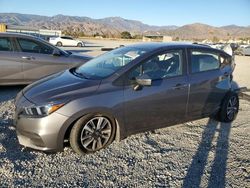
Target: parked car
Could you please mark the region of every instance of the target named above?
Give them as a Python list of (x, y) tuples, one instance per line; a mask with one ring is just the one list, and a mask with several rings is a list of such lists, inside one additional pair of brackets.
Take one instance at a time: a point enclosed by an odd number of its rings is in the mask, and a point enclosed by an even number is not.
[(86, 56), (74, 54), (62, 50), (39, 38), (32, 36), (22, 34), (10, 33), (0, 33), (0, 85), (9, 85), (28, 84), (50, 74), (56, 73), (69, 68), (81, 65), (92, 58), (90, 56)]
[(66, 36), (62, 36), (60, 37), (51, 37), (49, 40), (50, 43), (56, 46), (74, 46), (81, 47), (85, 46), (85, 43), (82, 41), (71, 38), (73, 37)]
[(237, 49), (236, 54), (239, 55), (246, 55), (244, 56), (249, 55), (250, 55), (250, 45), (248, 46), (247, 46), (243, 48), (241, 47)]
[(108, 146), (112, 141), (124, 139), (130, 135), (141, 132), (160, 128), (205, 117), (213, 116), (224, 122), (230, 122), (234, 120), (239, 108), (238, 96), (232, 86), (232, 73), (235, 66), (231, 56), (220, 50), (207, 47), (203, 45), (185, 44), (146, 43), (118, 48), (91, 60), (80, 67), (67, 70), (42, 79), (30, 85), (17, 95), (15, 102), (16, 110), (15, 124), (18, 140), (21, 145), (39, 150), (50, 151), (58, 151), (63, 150), (64, 142), (68, 139), (73, 150), (80, 154), (93, 153)]

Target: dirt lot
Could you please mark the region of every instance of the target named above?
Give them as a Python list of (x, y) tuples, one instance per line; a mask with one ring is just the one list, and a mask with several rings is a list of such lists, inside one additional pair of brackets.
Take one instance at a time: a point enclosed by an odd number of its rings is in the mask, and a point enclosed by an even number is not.
[[(92, 155), (80, 156), (76, 155), (70, 148), (65, 148), (64, 152), (53, 154), (48, 154), (23, 148), (18, 144), (14, 128), (12, 125), (14, 109), (13, 100), (16, 94), (23, 87), (0, 87), (0, 187), (38, 187), (46, 186), (51, 187), (68, 187), (72, 186), (91, 187), (213, 187), (250, 187), (250, 102), (243, 100), (240, 101), (240, 110), (237, 119), (231, 124), (220, 123), (207, 118), (154, 131), (135, 135), (128, 138), (119, 143), (115, 142), (106, 149), (97, 153)], [(236, 57), (236, 63), (235, 78), (237, 83), (241, 86), (250, 86), (249, 70), (250, 66), (250, 57)], [(101, 53), (100, 46), (110, 47), (107, 42), (99, 43), (90, 41), (89, 46), (79, 49), (74, 47), (74, 51), (96, 55)], [(116, 44), (120, 45), (119, 40)]]

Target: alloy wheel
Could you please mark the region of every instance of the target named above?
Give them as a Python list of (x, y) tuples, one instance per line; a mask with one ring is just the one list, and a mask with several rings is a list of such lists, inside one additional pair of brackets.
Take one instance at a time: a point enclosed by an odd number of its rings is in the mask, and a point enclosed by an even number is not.
[(226, 113), (227, 111), (227, 116), (229, 120), (233, 120), (238, 111), (238, 103), (237, 105), (238, 101), (237, 98), (234, 96), (233, 96), (229, 99), (228, 103)]
[(108, 142), (111, 137), (112, 133), (112, 127), (110, 122), (107, 118), (103, 117), (95, 117), (91, 119), (83, 126), (83, 128), (81, 132), (80, 139), (82, 147), (89, 151), (93, 152), (98, 150), (104, 147)]

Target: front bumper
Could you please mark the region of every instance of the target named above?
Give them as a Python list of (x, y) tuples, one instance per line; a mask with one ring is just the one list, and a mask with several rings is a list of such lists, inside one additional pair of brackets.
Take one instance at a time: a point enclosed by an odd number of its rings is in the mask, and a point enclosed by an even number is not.
[(63, 151), (63, 142), (65, 130), (65, 124), (67, 124), (69, 117), (60, 114), (55, 112), (46, 117), (38, 118), (33, 118), (27, 117), (20, 115), (18, 115), (18, 111), (24, 107), (32, 104), (26, 99), (22, 96), (19, 100), (16, 101), (16, 114), (14, 122), (16, 129), (17, 137), (20, 144), (26, 147), (32, 148), (37, 150), (48, 151)]

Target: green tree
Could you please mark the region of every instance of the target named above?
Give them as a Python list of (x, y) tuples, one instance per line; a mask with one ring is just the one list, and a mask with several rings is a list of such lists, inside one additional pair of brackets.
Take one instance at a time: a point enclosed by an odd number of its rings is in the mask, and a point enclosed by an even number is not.
[(125, 31), (121, 33), (121, 38), (126, 39), (131, 39), (132, 38), (131, 34), (127, 31)]
[(177, 37), (173, 40), (178, 41), (180, 41), (180, 39), (181, 38)]
[(220, 41), (219, 40), (215, 35), (212, 40), (215, 44), (216, 43)]

